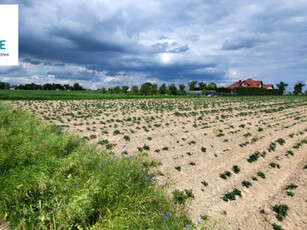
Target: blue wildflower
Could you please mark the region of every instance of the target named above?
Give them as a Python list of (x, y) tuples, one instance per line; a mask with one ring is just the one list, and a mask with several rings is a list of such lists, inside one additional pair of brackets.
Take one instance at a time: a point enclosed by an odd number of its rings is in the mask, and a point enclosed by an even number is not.
[(162, 218), (165, 220), (169, 219), (165, 216)]
[(171, 215), (171, 213), (169, 212), (166, 213), (169, 215)]
[(103, 169), (104, 168), (107, 166), (103, 165)]
[(123, 147), (126, 147), (126, 145), (123, 145)]
[(104, 159), (105, 162), (107, 162), (107, 159)]
[(77, 187), (80, 187), (80, 184), (78, 184)]
[(188, 225), (184, 225), (186, 226), (184, 227), (189, 229), (191, 227)]
[(199, 224), (201, 224), (201, 221), (196, 222)]
[(150, 178), (147, 178), (147, 181), (150, 181)]

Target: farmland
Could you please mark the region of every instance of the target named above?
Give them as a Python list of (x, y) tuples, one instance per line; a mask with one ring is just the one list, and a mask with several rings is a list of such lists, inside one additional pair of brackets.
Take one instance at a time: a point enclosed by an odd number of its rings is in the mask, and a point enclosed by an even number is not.
[(3, 102), (30, 112), (45, 122), (55, 124), (71, 134), (77, 134), (83, 140), (112, 155), (119, 156), (137, 156), (141, 155), (160, 162), (159, 166), (152, 171), (161, 186), (166, 185), (169, 194), (176, 202), (189, 202), (190, 216), (195, 224), (198, 220), (216, 223), (216, 228), (239, 229), (272, 229), (281, 226), (286, 229), (304, 229), (307, 225), (306, 201), (307, 191), (307, 97), (231, 97), (217, 98), (173, 98), (126, 100), (71, 100), (59, 101), (55, 100), (43, 101), (3, 101)]

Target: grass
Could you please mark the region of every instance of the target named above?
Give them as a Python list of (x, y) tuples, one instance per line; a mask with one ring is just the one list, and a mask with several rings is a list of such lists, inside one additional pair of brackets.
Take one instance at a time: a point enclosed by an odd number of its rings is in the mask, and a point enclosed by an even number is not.
[(156, 96), (148, 95), (140, 95), (118, 94), (103, 94), (98, 91), (58, 91), (36, 90), (0, 90), (0, 100), (84, 100), (107, 99), (134, 99), (157, 98), (201, 98), (205, 96), (182, 95), (178, 95), (174, 96), (170, 95), (169, 96), (163, 95), (154, 95)]
[[(9, 221), (12, 228), (25, 229), (85, 229), (89, 228), (104, 229), (182, 229), (189, 221), (183, 207), (178, 209), (162, 188), (156, 185), (154, 175), (149, 172), (149, 167), (144, 167), (144, 157), (114, 157), (104, 152), (97, 152), (94, 146), (85, 144), (80, 138), (63, 133), (59, 127), (40, 123), (36, 118), (23, 112), (14, 110), (0, 103), (0, 153), (0, 222)], [(168, 211), (173, 215), (166, 221), (162, 220)]]
[(191, 189), (189, 190), (185, 189), (184, 191), (181, 191), (177, 189), (173, 193), (173, 199), (175, 204), (185, 204), (185, 201), (188, 199), (194, 199), (194, 195), (192, 190)]

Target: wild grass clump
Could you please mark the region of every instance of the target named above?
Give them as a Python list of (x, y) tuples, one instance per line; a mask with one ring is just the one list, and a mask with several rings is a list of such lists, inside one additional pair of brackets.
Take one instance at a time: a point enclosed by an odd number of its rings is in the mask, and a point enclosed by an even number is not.
[(186, 189), (183, 191), (181, 191), (177, 189), (173, 193), (173, 200), (175, 204), (185, 204), (185, 201), (188, 199), (194, 199), (194, 195), (192, 190), (190, 189), (191, 190)]
[[(97, 152), (94, 147), (87, 145), (77, 137), (62, 133), (61, 128), (40, 123), (37, 119), (32, 116), (22, 112), (14, 110), (7, 106), (0, 104), (0, 222), (9, 221), (11, 228), (26, 229), (143, 229), (182, 229), (188, 220), (183, 208), (177, 209), (171, 200), (160, 187), (156, 186), (154, 175), (149, 172), (150, 163), (144, 168), (144, 157), (115, 157), (103, 152)], [(162, 219), (168, 211), (173, 215), (166, 221)]]

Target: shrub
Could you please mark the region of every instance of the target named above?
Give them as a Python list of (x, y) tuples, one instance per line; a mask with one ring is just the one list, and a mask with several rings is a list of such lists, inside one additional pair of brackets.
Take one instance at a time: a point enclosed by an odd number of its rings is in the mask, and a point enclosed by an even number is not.
[(276, 214), (277, 212), (276, 218), (280, 221), (282, 221), (287, 215), (287, 211), (288, 213), (289, 207), (287, 205), (283, 204), (281, 205), (275, 205), (273, 208), (273, 210)]
[(205, 147), (201, 147), (201, 151), (204, 152), (206, 152), (206, 148)]
[(150, 147), (148, 145), (144, 144), (143, 149), (146, 150), (150, 150)]

